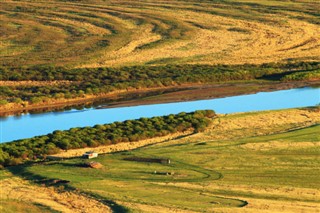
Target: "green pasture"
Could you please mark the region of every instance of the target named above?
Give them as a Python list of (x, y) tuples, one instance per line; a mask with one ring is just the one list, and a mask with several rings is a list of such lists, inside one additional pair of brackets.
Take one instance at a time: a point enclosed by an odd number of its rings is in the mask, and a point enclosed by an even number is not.
[[(318, 144), (320, 140), (320, 125), (310, 127), (279, 134), (245, 138), (237, 140), (209, 141), (199, 141), (195, 143), (182, 143), (174, 144), (167, 142), (160, 145), (155, 145), (130, 151), (101, 155), (95, 160), (105, 166), (100, 169), (85, 168), (80, 165), (87, 161), (79, 158), (55, 162), (50, 162), (40, 165), (13, 167), (9, 169), (13, 173), (32, 180), (56, 179), (69, 180), (69, 188), (77, 189), (86, 193), (117, 202), (125, 202), (152, 205), (196, 211), (210, 211), (221, 208), (230, 207), (241, 207), (247, 204), (246, 198), (254, 198), (289, 201), (320, 202), (319, 198), (315, 197), (311, 198), (299, 197), (288, 194), (273, 194), (239, 190), (236, 186), (272, 187), (287, 187), (311, 189), (320, 187), (317, 169), (320, 165), (320, 148)], [(169, 158), (172, 162), (168, 164), (128, 161), (124, 159), (130, 157), (157, 158)], [(225, 190), (206, 187), (206, 185), (225, 184), (235, 188)], [(172, 175), (163, 175), (164, 172), (170, 172)]]

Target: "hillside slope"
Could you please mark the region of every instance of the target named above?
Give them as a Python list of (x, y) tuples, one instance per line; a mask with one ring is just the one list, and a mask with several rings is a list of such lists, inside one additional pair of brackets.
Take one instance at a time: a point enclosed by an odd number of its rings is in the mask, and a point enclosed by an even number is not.
[[(100, 163), (104, 166), (99, 169), (86, 168), (82, 166), (86, 160), (77, 158), (56, 162), (7, 168), (10, 172), (21, 177), (40, 183), (50, 180), (66, 180), (71, 182), (64, 185), (65, 189), (79, 191), (101, 199), (112, 201), (111, 210), (116, 206), (126, 212), (278, 212), (316, 212), (320, 207), (320, 196), (318, 174), (316, 169), (319, 165), (319, 112), (317, 108), (310, 108), (224, 115), (215, 118), (213, 125), (204, 132), (129, 151), (103, 155), (93, 160)], [(31, 197), (19, 196), (19, 194), (6, 194), (14, 207), (14, 200), (28, 201)], [(16, 185), (16, 180), (23, 187), (21, 179), (5, 179), (3, 183), (10, 183), (6, 189)], [(155, 163), (151, 159), (171, 159), (171, 164)], [(24, 182), (26, 190), (30, 188), (28, 184)], [(36, 203), (36, 195), (31, 202)], [(84, 202), (83, 209), (88, 204)]]
[(286, 60), (320, 60), (319, 19), (319, 3), (312, 0), (282, 1), (238, 0), (214, 1), (183, 1), (169, 0), (157, 2), (146, 0), (139, 1), (113, 0), (101, 1), (97, 0), (83, 1), (63, 1), (53, 0), (49, 1), (1, 0), (0, 17), (0, 64), (7, 66), (19, 66), (24, 65), (47, 64), (89, 67), (168, 63), (233, 64), (275, 62)]

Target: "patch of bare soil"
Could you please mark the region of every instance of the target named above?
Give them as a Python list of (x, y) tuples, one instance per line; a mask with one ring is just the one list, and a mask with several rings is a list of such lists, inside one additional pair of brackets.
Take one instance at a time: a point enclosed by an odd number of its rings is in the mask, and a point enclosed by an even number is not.
[[(57, 192), (54, 188), (48, 187), (44, 187), (33, 185), (28, 182), (17, 177), (8, 178), (0, 181), (0, 185), (1, 193), (1, 200), (8, 199), (12, 200), (28, 202), (33, 203), (38, 203), (51, 208), (60, 212), (69, 213), (84, 213), (95, 212), (100, 213), (111, 212), (111, 209), (107, 206), (93, 199), (86, 197), (82, 195), (71, 192)], [(1, 201), (0, 204), (1, 207)]]

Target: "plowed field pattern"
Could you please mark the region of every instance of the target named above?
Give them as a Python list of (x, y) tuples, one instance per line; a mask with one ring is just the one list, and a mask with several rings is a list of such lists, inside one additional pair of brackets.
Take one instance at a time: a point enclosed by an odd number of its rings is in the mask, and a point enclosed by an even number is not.
[(56, 0), (40, 1), (14, 1), (0, 0), (0, 65), (11, 66), (46, 64), (81, 67), (118, 66), (128, 65), (180, 63), (201, 64), (233, 64), (275, 62), (291, 60), (320, 60), (320, 33), (319, 2), (312, 0), (293, 0), (289, 1), (267, 0), (232, 0), (218, 1), (168, 0), (154, 1), (148, 0), (132, 1), (128, 0), (84, 1), (60, 1)]

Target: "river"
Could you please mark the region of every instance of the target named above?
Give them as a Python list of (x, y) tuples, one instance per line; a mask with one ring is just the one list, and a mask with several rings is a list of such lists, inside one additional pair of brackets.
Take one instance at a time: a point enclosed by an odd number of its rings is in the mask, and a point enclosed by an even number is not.
[(50, 112), (38, 114), (25, 114), (17, 116), (11, 116), (0, 119), (0, 141), (1, 143), (19, 139), (31, 137), (50, 133), (55, 130), (66, 130), (73, 127), (77, 127), (92, 126), (96, 124), (101, 124), (110, 123), (116, 121), (121, 121), (143, 117), (159, 116), (178, 113), (183, 111), (188, 112), (204, 109), (211, 109), (218, 113), (230, 113), (281, 109), (314, 106), (320, 104), (320, 88), (305, 87), (301, 88), (268, 92), (262, 92), (254, 94), (204, 100), (172, 103), (147, 105), (101, 109), (93, 108), (82, 110), (73, 109), (68, 111), (58, 112)]

